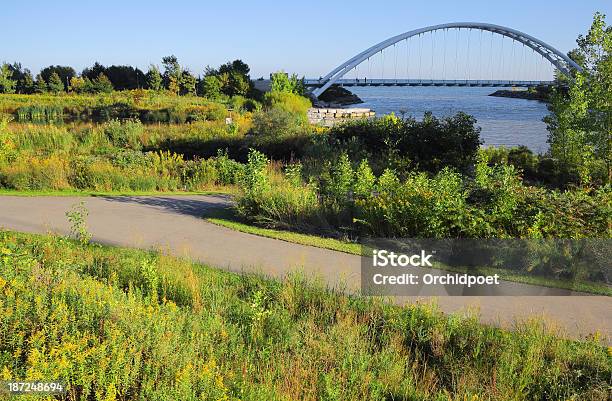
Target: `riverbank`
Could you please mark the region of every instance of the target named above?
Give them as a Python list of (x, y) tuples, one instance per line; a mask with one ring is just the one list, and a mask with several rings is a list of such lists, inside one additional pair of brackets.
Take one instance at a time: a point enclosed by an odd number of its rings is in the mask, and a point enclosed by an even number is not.
[(550, 87), (538, 87), (536, 88), (530, 88), (525, 90), (521, 89), (515, 89), (515, 88), (508, 90), (506, 89), (502, 90), (498, 90), (488, 96), (498, 97), (515, 98), (517, 99), (534, 100), (547, 103), (550, 101), (550, 96), (551, 92)]
[(363, 100), (357, 95), (341, 86), (333, 85), (324, 92), (317, 100), (316, 106), (323, 107), (331, 108), (335, 108), (363, 103)]

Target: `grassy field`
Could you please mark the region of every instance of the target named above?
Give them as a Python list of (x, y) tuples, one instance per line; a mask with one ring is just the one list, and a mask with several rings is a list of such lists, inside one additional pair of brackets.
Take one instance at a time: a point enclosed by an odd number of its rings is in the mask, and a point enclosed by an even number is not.
[(295, 275), (281, 282), (250, 275), (241, 276), (156, 253), (83, 244), (57, 237), (28, 235), (0, 232), (0, 375), (2, 379), (57, 379), (69, 384), (67, 399), (134, 400), (140, 399), (207, 400), (315, 399), (338, 400), (606, 400), (609, 394), (609, 379), (612, 372), (612, 351), (602, 345), (599, 333), (588, 342), (564, 341), (535, 322), (517, 322), (514, 332), (480, 325), (475, 316), (444, 315), (431, 306), (417, 305), (401, 308), (373, 300), (338, 295)]
[(3, 94), (0, 98), (0, 111), (7, 113), (14, 113), (21, 107), (60, 107), (67, 110), (92, 108), (100, 106), (107, 106), (115, 104), (121, 104), (134, 105), (143, 109), (147, 109), (170, 108), (180, 106), (204, 106), (214, 103), (201, 97), (189, 96), (170, 96), (151, 91), (139, 90), (141, 91), (118, 91), (110, 93), (86, 94), (64, 94), (60, 95), (52, 94), (38, 94), (34, 95), (12, 94)]

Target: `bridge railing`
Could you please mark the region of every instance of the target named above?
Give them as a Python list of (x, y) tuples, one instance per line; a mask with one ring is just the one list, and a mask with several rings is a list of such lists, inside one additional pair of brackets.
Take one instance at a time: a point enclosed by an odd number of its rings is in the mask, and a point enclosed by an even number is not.
[[(337, 85), (350, 87), (353, 86), (470, 86), (483, 87), (487, 86), (496, 87), (531, 87), (543, 85), (552, 85), (555, 81), (540, 81), (518, 80), (443, 80), (421, 79), (378, 79), (356, 78), (354, 79), (341, 79), (336, 82)], [(305, 79), (304, 82), (307, 87), (320, 87), (325, 83), (317, 79)]]

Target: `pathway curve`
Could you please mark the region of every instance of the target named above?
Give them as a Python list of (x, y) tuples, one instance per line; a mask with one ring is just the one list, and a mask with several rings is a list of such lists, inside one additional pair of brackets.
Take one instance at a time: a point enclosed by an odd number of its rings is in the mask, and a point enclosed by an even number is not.
[[(143, 248), (161, 247), (178, 256), (188, 257), (217, 267), (233, 271), (261, 272), (274, 277), (281, 277), (296, 269), (321, 277), (329, 286), (340, 286), (351, 292), (360, 289), (360, 260), (358, 256), (246, 234), (208, 223), (201, 218), (209, 209), (225, 207), (230, 204), (229, 198), (222, 195), (197, 196), (95, 197), (32, 197), (0, 196), (0, 228), (36, 233), (53, 232), (67, 235), (70, 226), (64, 214), (76, 203), (84, 200), (89, 211), (88, 225), (94, 241), (112, 245)], [(594, 296), (550, 296), (448, 296), (436, 297), (435, 301), (443, 311), (450, 313), (477, 308), (483, 322), (508, 327), (515, 321), (539, 315), (573, 337), (584, 337), (598, 331), (610, 339), (612, 332), (612, 297)], [(536, 294), (557, 290), (504, 281), (502, 290), (511, 295), (517, 288)], [(414, 302), (417, 297), (394, 297), (397, 303)], [(425, 302), (432, 301), (431, 297), (418, 297)]]

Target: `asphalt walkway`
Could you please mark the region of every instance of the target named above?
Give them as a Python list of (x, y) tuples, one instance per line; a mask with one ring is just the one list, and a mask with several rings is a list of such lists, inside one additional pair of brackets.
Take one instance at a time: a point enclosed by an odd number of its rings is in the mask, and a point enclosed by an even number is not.
[[(177, 256), (186, 257), (220, 268), (238, 272), (257, 272), (280, 278), (295, 269), (322, 279), (327, 285), (354, 292), (360, 289), (360, 260), (358, 256), (242, 233), (206, 222), (201, 217), (212, 208), (227, 207), (231, 202), (226, 196), (218, 195), (196, 196), (96, 197), (30, 197), (0, 196), (0, 228), (33, 233), (53, 232), (67, 235), (70, 226), (64, 214), (75, 204), (84, 200), (89, 211), (87, 222), (94, 241), (111, 245), (144, 248), (162, 248)], [(574, 337), (585, 337), (597, 331), (610, 339), (612, 331), (612, 297), (594, 296), (554, 296), (565, 291), (504, 281), (500, 289), (504, 294), (528, 293), (534, 296), (474, 296), (394, 297), (396, 303), (416, 302), (436, 302), (443, 311), (449, 313), (477, 309), (483, 322), (508, 327), (516, 321), (535, 317), (542, 318), (560, 330)], [(554, 295), (538, 296), (545, 293)]]

